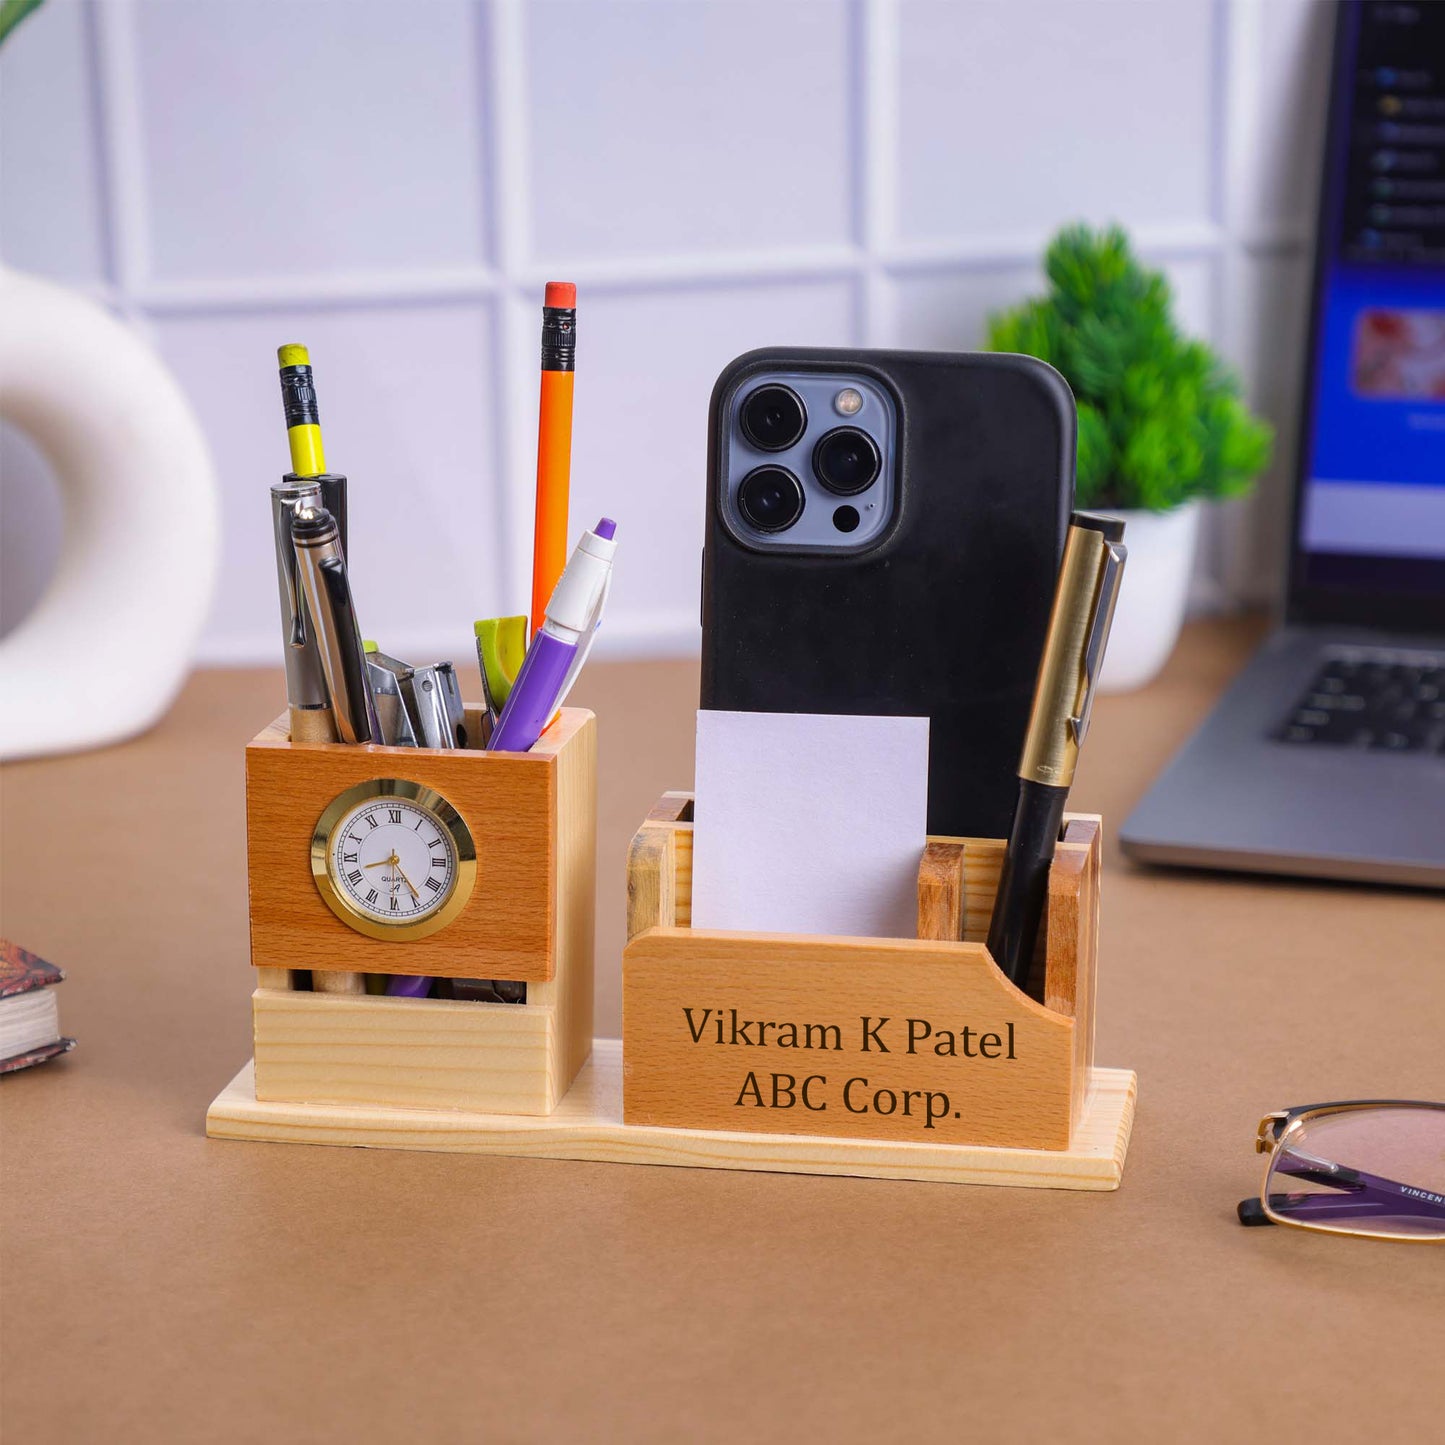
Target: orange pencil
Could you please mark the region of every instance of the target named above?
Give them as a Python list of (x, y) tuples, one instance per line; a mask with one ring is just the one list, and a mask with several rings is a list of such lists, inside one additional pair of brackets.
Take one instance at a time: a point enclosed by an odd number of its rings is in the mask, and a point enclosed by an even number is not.
[(531, 633), (535, 634), (544, 620), (546, 606), (567, 562), (576, 324), (576, 287), (573, 283), (551, 282), (546, 284), (542, 322), (541, 377), (531, 613)]

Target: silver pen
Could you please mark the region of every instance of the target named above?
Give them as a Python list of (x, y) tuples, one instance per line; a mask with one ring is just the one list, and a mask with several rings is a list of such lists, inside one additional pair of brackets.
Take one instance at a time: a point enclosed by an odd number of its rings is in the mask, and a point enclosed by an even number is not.
[(288, 702), (293, 712), (328, 709), (329, 703), (319, 652), (298, 575), (291, 530), (295, 513), (301, 509), (321, 506), (320, 481), (292, 476), (270, 488)]
[(357, 623), (335, 518), (325, 509), (310, 507), (297, 510), (292, 522), (292, 537), (302, 591), (315, 636), (338, 737), (343, 743), (380, 743), (381, 735), (369, 681), (362, 637)]

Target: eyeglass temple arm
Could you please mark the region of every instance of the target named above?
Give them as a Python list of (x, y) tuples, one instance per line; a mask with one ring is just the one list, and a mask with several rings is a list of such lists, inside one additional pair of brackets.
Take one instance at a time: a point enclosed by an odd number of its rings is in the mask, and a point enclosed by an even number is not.
[[(1297, 1217), (1315, 1219), (1357, 1219), (1383, 1214), (1412, 1214), (1445, 1221), (1445, 1196), (1285, 1148), (1277, 1155), (1273, 1171), (1346, 1192), (1330, 1195), (1270, 1196), (1289, 1201), (1290, 1212)], [(1242, 1201), (1238, 1207), (1239, 1222), (1250, 1227), (1275, 1223), (1265, 1211), (1263, 1201), (1257, 1197)]]

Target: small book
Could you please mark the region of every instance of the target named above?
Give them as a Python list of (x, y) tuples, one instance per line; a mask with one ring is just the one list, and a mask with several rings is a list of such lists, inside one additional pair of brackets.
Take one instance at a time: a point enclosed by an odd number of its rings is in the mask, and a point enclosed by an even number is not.
[(0, 938), (0, 1075), (43, 1062), (75, 1047), (75, 1039), (60, 1035), (57, 1000), (51, 986), (65, 979), (63, 971), (13, 942)]

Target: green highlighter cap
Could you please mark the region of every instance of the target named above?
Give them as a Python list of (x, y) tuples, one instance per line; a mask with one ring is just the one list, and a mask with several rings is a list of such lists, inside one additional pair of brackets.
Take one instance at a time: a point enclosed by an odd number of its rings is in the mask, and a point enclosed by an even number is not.
[(484, 674), (487, 690), (493, 703), (499, 708), (505, 704), (526, 654), (527, 646), (528, 618), (524, 615), (475, 621), (474, 626), (479, 664)]

